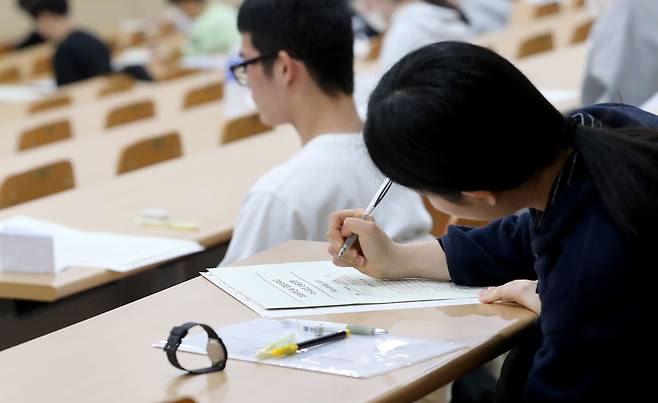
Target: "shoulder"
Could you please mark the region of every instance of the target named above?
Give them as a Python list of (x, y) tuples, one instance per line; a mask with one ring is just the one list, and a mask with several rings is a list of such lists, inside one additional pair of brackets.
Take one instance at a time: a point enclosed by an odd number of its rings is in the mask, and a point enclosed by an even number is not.
[(207, 12), (204, 13), (199, 20), (197, 25), (209, 27), (215, 24), (226, 25), (224, 24), (234, 23), (237, 18), (237, 14), (232, 8), (218, 4), (214, 4), (216, 5), (211, 5)]
[(342, 180), (342, 176), (336, 171), (336, 166), (350, 166), (354, 173), (358, 173), (364, 170), (369, 161), (366, 151), (360, 136), (353, 134), (340, 134), (336, 135), (324, 135), (318, 137), (306, 145), (286, 162), (274, 168), (259, 179), (252, 189), (280, 194), (296, 192), (306, 193), (310, 189), (329, 186)]
[(77, 30), (72, 33), (58, 46), (58, 50), (66, 51), (77, 50), (75, 51), (82, 49), (87, 50), (91, 47), (99, 47), (104, 46), (104, 43), (97, 37), (90, 33), (86, 31), (81, 30)]

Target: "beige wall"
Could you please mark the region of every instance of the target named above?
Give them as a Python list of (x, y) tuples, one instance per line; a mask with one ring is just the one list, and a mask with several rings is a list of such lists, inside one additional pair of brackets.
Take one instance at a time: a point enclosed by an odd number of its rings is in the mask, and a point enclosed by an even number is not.
[[(166, 0), (70, 0), (74, 18), (81, 25), (90, 29), (104, 31), (115, 27), (124, 18), (151, 16), (155, 15), (166, 6)], [(0, 0), (0, 40), (11, 40), (23, 36), (29, 28), (29, 17), (21, 13), (15, 5), (17, 0)]]

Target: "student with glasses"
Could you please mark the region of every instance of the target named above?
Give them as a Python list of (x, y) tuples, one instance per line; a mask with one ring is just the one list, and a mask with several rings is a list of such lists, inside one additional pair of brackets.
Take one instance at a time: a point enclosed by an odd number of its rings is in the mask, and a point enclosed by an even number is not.
[[(324, 241), (326, 234), (326, 216), (334, 210), (367, 205), (384, 179), (367, 156), (361, 132), (362, 126), (353, 97), (353, 34), (351, 22), (352, 14), (345, 0), (244, 0), (238, 15), (238, 28), (241, 34), (241, 57), (245, 60), (231, 68), (238, 83), (249, 86), (261, 120), (268, 125), (293, 124), (303, 148), (289, 160), (264, 175), (245, 196), (227, 253), (221, 265), (225, 265), (291, 239)], [(377, 219), (388, 235), (400, 242), (429, 237), (432, 221), (417, 193), (395, 186), (378, 209)]]

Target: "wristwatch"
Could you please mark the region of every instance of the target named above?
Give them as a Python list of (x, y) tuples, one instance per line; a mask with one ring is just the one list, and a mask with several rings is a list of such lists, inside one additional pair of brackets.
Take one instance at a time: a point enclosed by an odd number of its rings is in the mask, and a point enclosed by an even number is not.
[[(171, 331), (164, 350), (170, 363), (175, 367), (185, 371), (191, 374), (202, 374), (220, 371), (224, 369), (227, 361), (228, 355), (225, 345), (215, 331), (209, 326), (202, 324), (193, 322), (189, 322), (179, 326), (174, 327)], [(181, 366), (177, 357), (177, 351), (184, 337), (188, 334), (189, 330), (195, 326), (199, 326), (204, 329), (208, 336), (208, 341), (206, 347), (207, 354), (211, 362), (211, 366), (206, 368), (190, 370)]]

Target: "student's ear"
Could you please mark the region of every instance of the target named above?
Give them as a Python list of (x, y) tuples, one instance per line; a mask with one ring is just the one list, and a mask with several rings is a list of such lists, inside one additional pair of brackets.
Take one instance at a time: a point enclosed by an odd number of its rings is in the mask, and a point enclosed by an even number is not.
[(463, 198), (470, 202), (481, 203), (483, 202), (490, 206), (495, 206), (498, 201), (498, 196), (496, 193), (489, 191), (472, 191), (468, 192), (461, 192)]
[(288, 52), (284, 50), (280, 50), (278, 55), (279, 67), (276, 72), (279, 74), (280, 80), (287, 87), (293, 80), (295, 73), (295, 62)]

